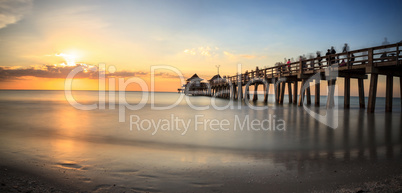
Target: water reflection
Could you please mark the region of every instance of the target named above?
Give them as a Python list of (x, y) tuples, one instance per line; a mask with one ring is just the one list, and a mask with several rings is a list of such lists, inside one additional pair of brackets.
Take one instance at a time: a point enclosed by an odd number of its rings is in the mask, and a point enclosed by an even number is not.
[[(349, 160), (350, 158), (350, 148), (349, 139), (350, 141), (349, 134), (349, 119), (347, 118), (345, 119), (344, 117), (343, 122), (343, 142), (344, 154), (344, 158), (345, 160)], [(349, 110), (345, 110), (344, 112), (344, 116), (346, 117), (350, 117)]]
[[(157, 172), (153, 167), (181, 168), (175, 172), (198, 166), (202, 168), (211, 166), (222, 167), (232, 163), (233, 168), (250, 167), (253, 163), (272, 168), (274, 164), (305, 175), (312, 168), (324, 168), (334, 161), (349, 162), (357, 160), (367, 162), (383, 159), (394, 160), (402, 156), (402, 117), (400, 113), (382, 113), (368, 114), (362, 109), (339, 110), (339, 127), (335, 129), (330, 128), (314, 119), (302, 108), (292, 104), (276, 105), (271, 103), (268, 109), (257, 111), (242, 104), (240, 109), (236, 108), (221, 110), (210, 109), (198, 111), (184, 105), (180, 105), (168, 111), (155, 111), (148, 105), (137, 111), (127, 110), (126, 121), (133, 114), (149, 120), (170, 119), (171, 114), (185, 121), (193, 121), (188, 131), (183, 136), (181, 131), (160, 131), (152, 136), (153, 130), (144, 131), (136, 130), (130, 131), (130, 122), (118, 123), (118, 110), (105, 110), (83, 111), (77, 110), (68, 105), (49, 103), (44, 104), (34, 103), (18, 103), (11, 105), (2, 105), (0, 112), (5, 116), (0, 117), (2, 123), (0, 141), (1, 153), (21, 151), (20, 157), (42, 159), (64, 167), (79, 168), (90, 165), (95, 172), (100, 168), (110, 171), (131, 171), (135, 168), (144, 173)], [(283, 119), (286, 124), (285, 130), (261, 130), (240, 130), (238, 125), (235, 131), (236, 115), (242, 122), (247, 115), (250, 120), (263, 120), (272, 117), (272, 121)], [(201, 124), (197, 131), (194, 122), (194, 115), (203, 115), (199, 121), (216, 119), (220, 120), (227, 119), (231, 124), (228, 131), (205, 129)], [(196, 97), (191, 99), (199, 106), (209, 104), (208, 97)], [(325, 114), (325, 107), (308, 107), (321, 114)], [(227, 100), (217, 99), (216, 103), (223, 107), (227, 104)], [(164, 94), (161, 99), (163, 104), (169, 104), (170, 99), (163, 98)]]
[[(386, 116), (385, 127), (384, 126), (385, 132), (385, 137), (386, 151), (386, 157), (390, 159), (391, 158), (393, 158), (393, 150), (392, 133), (392, 122), (389, 122), (392, 121), (392, 115), (391, 115), (388, 113), (386, 113), (385, 116)], [(389, 120), (391, 120), (390, 121), (386, 121)]]
[[(390, 113), (384, 114), (368, 114), (361, 110), (357, 111), (352, 111), (346, 110), (342, 112), (342, 123), (338, 129), (332, 129), (320, 127), (318, 121), (311, 122), (308, 117), (302, 114), (298, 116), (298, 125), (306, 126), (306, 129), (300, 129), (300, 132), (294, 132), (298, 134), (301, 141), (300, 145), (309, 147), (311, 148), (301, 148), (295, 153), (288, 153), (278, 152), (273, 154), (272, 159), (275, 163), (282, 164), (289, 170), (296, 168), (299, 174), (303, 174), (306, 163), (310, 163), (313, 167), (321, 167), (322, 163), (318, 161), (324, 159), (333, 160), (337, 160), (342, 162), (347, 161), (347, 162), (357, 160), (375, 161), (379, 159), (385, 159), (392, 160), (401, 156), (401, 149), (402, 130), (400, 126), (402, 123), (400, 114), (394, 114)], [(397, 131), (400, 136), (394, 136)], [(301, 139), (309, 139), (305, 141)], [(321, 141), (322, 137), (325, 140)], [(309, 146), (310, 142), (313, 145)]]

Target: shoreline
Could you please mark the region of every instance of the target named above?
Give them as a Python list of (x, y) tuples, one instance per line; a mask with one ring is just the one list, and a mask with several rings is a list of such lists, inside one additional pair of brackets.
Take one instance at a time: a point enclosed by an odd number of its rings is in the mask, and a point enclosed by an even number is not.
[[(156, 185), (149, 189), (144, 188), (145, 184), (135, 183), (140, 175), (136, 174), (128, 176), (134, 183), (128, 184), (111, 180), (109, 173), (99, 174), (98, 179), (87, 183), (76, 169), (56, 170), (52, 168), (48, 168), (50, 164), (45, 161), (36, 164), (12, 162), (3, 159), (0, 163), (0, 192), (118, 192), (210, 192), (214, 191), (221, 192), (240, 192), (248, 190), (255, 192), (366, 192), (395, 192), (402, 191), (402, 168), (400, 168), (400, 158), (395, 157), (391, 160), (384, 159), (372, 160), (355, 160), (345, 161), (334, 159), (298, 160), (298, 168), (282, 169), (276, 167), (269, 169), (265, 166), (262, 168), (257, 165), (248, 165), (236, 164), (207, 168), (198, 168), (198, 174), (191, 170), (182, 173), (174, 179), (182, 182), (165, 187)], [(200, 178), (199, 184), (189, 181), (196, 175)], [(311, 166), (318, 164), (324, 165), (318, 169)], [(159, 180), (164, 181), (163, 177), (159, 176)], [(234, 171), (233, 166), (239, 169)]]

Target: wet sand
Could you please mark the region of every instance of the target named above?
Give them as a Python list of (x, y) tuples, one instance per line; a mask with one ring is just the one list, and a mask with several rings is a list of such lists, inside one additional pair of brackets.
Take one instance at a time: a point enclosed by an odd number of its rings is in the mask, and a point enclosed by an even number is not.
[(0, 167), (0, 192), (29, 192), (36, 193), (59, 192), (77, 192), (84, 191), (72, 185), (65, 183), (58, 179), (58, 175), (42, 174), (36, 173), (27, 168), (20, 167), (16, 168), (15, 166), (7, 165), (8, 166), (2, 165)]
[[(71, 164), (66, 164), (64, 169), (54, 169), (51, 163), (39, 163), (28, 160), (18, 161), (2, 159), (0, 163), (0, 192), (242, 192), (246, 191), (259, 192), (380, 192), (395, 192), (402, 191), (402, 170), (400, 158), (386, 159), (357, 159), (347, 160), (335, 157), (329, 158), (320, 157), (314, 158), (298, 154), (292, 155), (287, 154), (278, 159), (289, 159), (287, 160), (277, 160), (287, 163), (284, 167), (280, 165), (267, 166), (264, 162), (258, 163), (254, 162), (244, 163), (229, 162), (225, 164), (205, 165), (194, 163), (175, 168), (167, 169), (157, 165), (153, 165), (146, 168), (140, 167), (127, 171), (118, 171), (131, 174), (125, 175), (126, 181), (114, 181), (111, 177), (116, 173), (103, 171), (104, 168), (93, 168), (95, 175), (91, 179), (83, 178), (81, 174), (83, 171)], [(149, 173), (145, 175), (142, 170)]]

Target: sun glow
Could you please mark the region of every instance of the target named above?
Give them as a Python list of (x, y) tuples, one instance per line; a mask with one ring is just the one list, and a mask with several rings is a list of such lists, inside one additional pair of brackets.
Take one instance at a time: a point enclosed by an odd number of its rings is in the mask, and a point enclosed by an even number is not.
[(65, 64), (63, 65), (70, 66), (76, 66), (76, 60), (77, 56), (73, 54), (69, 54), (61, 53), (59, 54), (55, 54), (55, 56), (58, 56), (63, 58), (66, 62), (66, 64), (63, 63), (62, 65)]

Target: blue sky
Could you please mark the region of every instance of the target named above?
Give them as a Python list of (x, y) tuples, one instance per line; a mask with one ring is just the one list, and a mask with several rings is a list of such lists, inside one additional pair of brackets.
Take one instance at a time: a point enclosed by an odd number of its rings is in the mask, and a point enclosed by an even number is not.
[[(152, 45), (149, 49), (163, 55), (172, 55), (183, 49), (202, 46), (206, 46), (222, 48), (237, 54), (258, 54), (277, 59), (284, 57), (296, 57), (301, 54), (323, 50), (333, 45), (340, 49), (344, 42), (348, 42), (352, 49), (379, 45), (386, 36), (391, 43), (402, 40), (402, 17), (399, 12), (402, 7), (402, 1), (251, 1), (94, 1), (39, 1), (32, 2), (32, 9), (19, 21), (6, 27), (11, 29), (0, 29), (1, 36), (17, 40), (10, 43), (14, 46), (23, 44), (22, 37), (39, 40), (46, 38), (46, 31), (52, 31), (56, 28), (62, 29), (66, 28), (93, 32), (100, 36), (99, 40), (109, 44), (115, 39), (124, 39), (145, 47)], [(6, 50), (8, 45), (3, 43), (0, 50)]]

